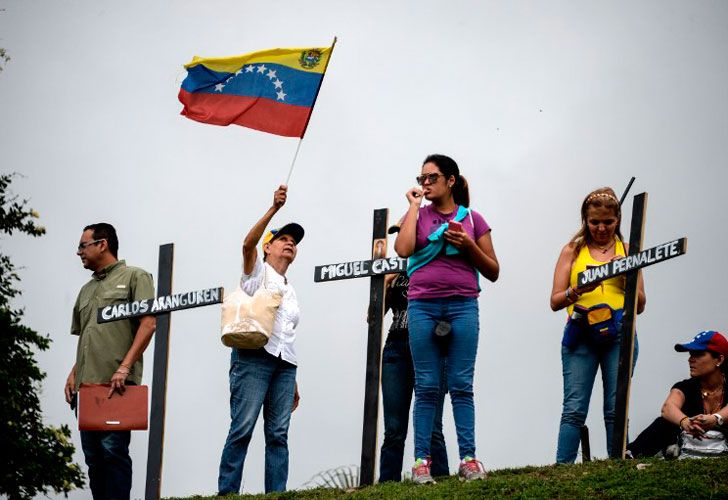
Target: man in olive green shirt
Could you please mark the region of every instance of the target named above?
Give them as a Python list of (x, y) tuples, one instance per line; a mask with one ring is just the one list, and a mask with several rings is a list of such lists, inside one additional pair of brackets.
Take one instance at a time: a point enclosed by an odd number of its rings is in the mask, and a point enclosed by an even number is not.
[[(81, 383), (111, 383), (110, 396), (116, 391), (123, 393), (126, 384), (140, 384), (142, 376), (142, 354), (148, 345), (155, 330), (155, 319), (152, 315), (100, 324), (96, 322), (98, 308), (145, 299), (153, 298), (155, 294), (151, 275), (142, 269), (126, 266), (125, 261), (117, 259), (118, 241), (115, 229), (110, 224), (100, 223), (84, 227), (77, 253), (86, 269), (93, 271), (92, 279), (80, 289), (73, 311), (71, 333), (79, 336), (75, 363), (68, 377), (65, 388), (66, 401), (71, 403)], [(129, 499), (132, 471), (129, 453), (130, 431), (81, 431), (82, 446), (88, 468), (91, 489), (94, 499)]]

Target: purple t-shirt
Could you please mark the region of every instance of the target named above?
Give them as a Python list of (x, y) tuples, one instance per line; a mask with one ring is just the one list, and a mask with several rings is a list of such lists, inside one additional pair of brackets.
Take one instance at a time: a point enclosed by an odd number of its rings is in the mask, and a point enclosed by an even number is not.
[[(413, 299), (442, 298), (452, 296), (473, 297), (479, 297), (477, 271), (471, 264), (467, 258), (461, 254), (450, 256), (445, 255), (444, 251), (440, 255), (414, 272), (410, 278), (410, 284), (408, 298)], [(459, 207), (455, 208), (452, 213), (442, 214), (436, 211), (431, 204), (420, 208), (416, 231), (415, 251), (418, 251), (429, 243), (428, 236), (442, 225), (455, 217)], [(475, 241), (492, 229), (479, 213), (471, 210), (472, 218), (468, 214), (461, 222), (465, 232)]]

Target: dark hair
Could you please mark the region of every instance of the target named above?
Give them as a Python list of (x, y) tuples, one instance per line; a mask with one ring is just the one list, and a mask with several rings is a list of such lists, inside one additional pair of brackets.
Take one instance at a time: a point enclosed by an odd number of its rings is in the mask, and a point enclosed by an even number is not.
[(445, 155), (439, 154), (431, 154), (424, 160), (423, 165), (427, 163), (434, 163), (447, 180), (452, 176), (456, 179), (452, 189), (452, 194), (454, 202), (467, 208), (470, 204), (469, 193), (469, 187), (466, 179), (460, 173), (457, 163), (451, 158)]
[(105, 223), (95, 223), (85, 227), (83, 231), (89, 230), (93, 231), (93, 239), (95, 240), (106, 239), (109, 250), (115, 259), (117, 256), (119, 243), (115, 228), (111, 224)]
[[(728, 376), (728, 356), (724, 355), (724, 359), (720, 366), (720, 370), (722, 371), (725, 376)], [(711, 355), (714, 359), (718, 359), (722, 354), (711, 350), (707, 350)]]
[(581, 207), (581, 227), (571, 240), (574, 245), (574, 259), (578, 255), (581, 249), (589, 243), (592, 243), (592, 237), (587, 225), (587, 211), (590, 206), (597, 207), (602, 207), (612, 210), (617, 218), (617, 224), (615, 233), (621, 242), (623, 239), (620, 228), (621, 222), (621, 207), (614, 191), (609, 187), (605, 187), (594, 190), (585, 197)]

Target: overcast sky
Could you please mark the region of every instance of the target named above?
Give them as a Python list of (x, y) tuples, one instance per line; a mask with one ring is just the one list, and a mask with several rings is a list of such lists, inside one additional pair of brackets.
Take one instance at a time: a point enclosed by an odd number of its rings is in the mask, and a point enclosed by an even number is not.
[[(644, 271), (648, 306), (638, 322), (640, 352), (632, 388), (632, 436), (656, 416), (672, 382), (688, 376), (687, 357), (671, 347), (705, 328), (728, 330), (725, 258), (728, 169), (728, 3), (721, 1), (390, 2), (213, 1), (209, 2), (0, 1), (0, 44), (12, 58), (0, 75), (0, 149), (4, 171), (22, 172), (12, 187), (39, 211), (49, 234), (37, 240), (18, 235), (0, 242), (21, 270), (25, 324), (53, 338), (51, 350), (36, 357), (47, 374), (41, 399), (47, 424), (72, 426), (77, 462), (84, 463), (75, 420), (63, 398), (63, 384), (74, 361), (76, 338), (68, 334), (76, 292), (90, 277), (74, 252), (84, 225), (102, 220), (115, 224), (120, 237), (120, 257), (157, 275), (158, 246), (175, 242), (174, 292), (235, 285), (240, 274), (240, 246), (245, 233), (270, 205), (273, 191), (285, 178), (298, 141), (242, 128), (205, 125), (182, 118), (177, 93), (191, 56), (227, 56), (275, 47), (327, 46), (336, 35), (338, 41), (291, 180), (288, 205), (273, 220), (277, 226), (293, 219), (307, 228), (297, 260), (288, 271), (302, 308), (297, 341), (301, 403), (291, 422), (289, 488), (298, 488), (318, 472), (360, 461), (369, 279), (313, 283), (313, 266), (369, 258), (373, 209), (389, 207), (391, 222), (406, 210), (405, 195), (429, 152), (453, 156), (470, 182), (472, 205), (490, 223), (502, 274), (494, 285), (481, 279), (481, 332), (475, 379), (477, 453), (488, 469), (554, 462), (562, 393), (560, 342), (565, 313), (548, 308), (553, 270), (559, 251), (579, 227), (579, 204), (590, 190), (609, 184), (620, 194), (631, 176), (637, 177), (631, 194), (648, 191), (645, 248), (687, 235), (688, 254)], [(219, 342), (219, 305), (172, 314), (163, 496), (214, 493), (219, 461), (229, 423), (228, 378), (229, 350)], [(244, 473), (244, 492), (263, 491), (262, 425), (257, 426)], [(596, 383), (589, 415), (593, 455), (606, 456), (601, 409), (601, 383)], [(133, 433), (134, 497), (144, 496), (147, 432)], [(448, 401), (445, 423), (451, 465), (457, 462), (456, 440)], [(629, 234), (632, 195), (624, 206), (623, 233)], [(145, 383), (152, 383), (152, 347), (146, 353)], [(406, 467), (411, 463), (411, 438), (406, 449)], [(88, 491), (71, 494), (72, 499), (87, 498)]]

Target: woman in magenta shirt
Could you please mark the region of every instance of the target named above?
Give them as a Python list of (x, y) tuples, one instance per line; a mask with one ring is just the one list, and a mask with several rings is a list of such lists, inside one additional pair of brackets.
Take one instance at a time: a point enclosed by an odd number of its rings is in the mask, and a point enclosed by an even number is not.
[[(423, 187), (410, 189), (406, 194), (409, 206), (395, 244), (395, 250), (402, 257), (409, 257), (408, 272), (410, 279), (408, 314), (409, 318), (410, 344), (415, 370), (415, 405), (413, 418), (415, 433), (415, 463), (412, 470), (415, 483), (434, 483), (430, 473), (430, 443), (440, 385), (441, 356), (447, 358), (447, 381), (456, 427), (460, 457), (459, 476), (464, 480), (485, 479), (485, 471), (475, 452), (473, 378), (479, 331), (478, 297), (480, 288), (478, 282), (480, 273), (493, 283), (499, 276), (499, 266), (492, 243), (489, 225), (480, 214), (469, 209), (469, 191), (467, 181), (461, 176), (456, 162), (445, 155), (430, 155), (425, 160), (416, 182)], [(449, 331), (447, 349), (441, 349), (435, 339), (436, 329), (438, 335)], [(423, 198), (432, 203), (421, 207)]]

